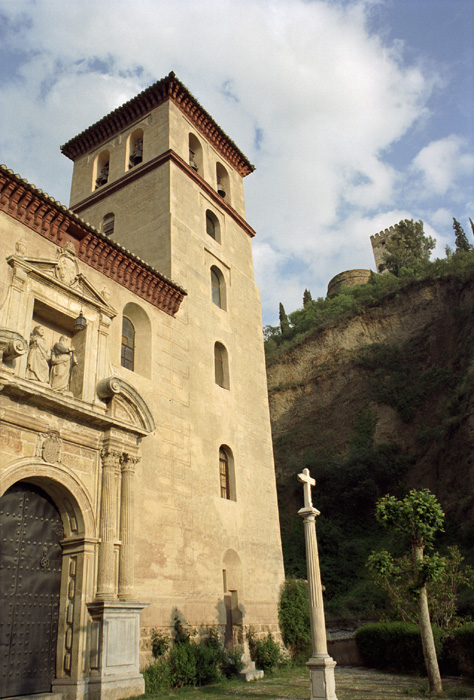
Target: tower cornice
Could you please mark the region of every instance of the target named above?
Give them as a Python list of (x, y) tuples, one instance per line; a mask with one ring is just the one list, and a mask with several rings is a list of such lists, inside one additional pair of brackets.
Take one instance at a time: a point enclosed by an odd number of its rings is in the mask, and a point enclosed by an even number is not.
[(246, 157), (183, 84), (176, 77), (172, 71), (168, 76), (158, 81), (136, 96), (113, 111), (69, 141), (61, 147), (61, 152), (73, 161), (119, 133), (147, 115), (153, 109), (170, 100), (183, 112), (196, 128), (214, 147), (227, 162), (243, 177), (251, 173), (255, 168)]

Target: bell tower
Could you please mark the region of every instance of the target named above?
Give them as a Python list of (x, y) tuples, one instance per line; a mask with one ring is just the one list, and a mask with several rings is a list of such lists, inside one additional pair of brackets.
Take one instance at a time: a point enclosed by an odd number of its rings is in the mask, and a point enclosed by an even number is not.
[[(186, 621), (195, 625), (220, 623), (225, 630), (226, 612), (222, 575), (230, 555), (242, 565), (237, 598), (245, 615), (240, 624), (278, 632), (277, 604), (283, 569), (267, 391), (259, 291), (254, 280), (251, 242), (255, 232), (245, 220), (243, 178), (254, 170), (250, 162), (172, 72), (65, 144), (61, 151), (75, 162), (70, 205), (73, 212), (98, 229), (101, 238), (114, 240), (188, 292), (175, 318), (152, 314), (145, 301), (137, 300), (141, 313), (150, 317), (149, 370), (146, 377), (124, 363), (116, 370), (149, 401), (156, 425), (156, 435), (143, 445), (143, 461), (136, 479), (142, 500), (134, 530), (152, 535), (162, 527), (164, 555), (152, 576), (147, 574), (149, 551), (137, 567), (136, 586), (140, 600), (151, 601), (141, 623), (148, 627), (169, 622), (171, 605), (186, 611)], [(124, 329), (128, 309), (123, 307)]]
[(254, 168), (236, 146), (175, 76), (171, 73), (64, 145), (61, 151), (74, 161), (70, 206), (73, 211), (164, 274), (184, 285), (187, 281), (186, 267), (192, 254), (190, 243), (193, 237), (225, 254), (231, 249), (246, 273), (252, 277), (250, 240), (254, 232), (245, 220), (243, 177), (252, 172)]

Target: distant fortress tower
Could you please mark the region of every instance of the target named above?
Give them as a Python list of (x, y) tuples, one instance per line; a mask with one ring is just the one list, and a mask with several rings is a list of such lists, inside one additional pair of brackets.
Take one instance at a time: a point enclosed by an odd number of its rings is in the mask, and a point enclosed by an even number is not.
[(384, 258), (385, 246), (388, 240), (394, 235), (395, 231), (395, 227), (391, 225), (391, 227), (373, 235), (370, 237), (376, 266), (376, 271), (380, 273), (380, 265), (384, 263)]

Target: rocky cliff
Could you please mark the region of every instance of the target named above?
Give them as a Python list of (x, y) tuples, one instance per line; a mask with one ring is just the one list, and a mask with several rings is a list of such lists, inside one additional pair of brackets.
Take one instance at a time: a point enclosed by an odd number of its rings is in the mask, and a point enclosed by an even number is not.
[[(284, 547), (301, 495), (295, 483), (295, 472), (307, 465), (320, 484), (316, 486), (315, 499), (317, 507), (324, 496), (318, 488), (337, 489), (339, 480), (344, 477), (344, 462), (350, 455), (359, 454), (359, 460), (373, 461), (374, 466), (354, 476), (355, 482), (346, 487), (360, 490), (362, 479), (369, 498), (367, 517), (371, 517), (373, 502), (388, 489), (396, 492), (401, 479), (405, 487), (427, 487), (436, 493), (459, 538), (469, 539), (474, 529), (474, 472), (473, 459), (474, 437), (474, 279), (466, 281), (451, 277), (435, 281), (416, 281), (378, 304), (366, 308), (363, 313), (315, 332), (268, 366), (268, 381), (277, 475), (279, 487)], [(371, 472), (377, 469), (382, 447), (404, 459), (404, 467), (395, 469), (385, 480), (380, 474), (371, 485)], [(330, 465), (335, 465), (333, 479)]]

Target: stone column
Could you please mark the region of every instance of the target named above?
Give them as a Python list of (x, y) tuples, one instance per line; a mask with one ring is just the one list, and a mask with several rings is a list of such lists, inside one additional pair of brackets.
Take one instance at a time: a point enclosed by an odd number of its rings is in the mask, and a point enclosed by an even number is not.
[(135, 467), (139, 460), (139, 458), (124, 454), (121, 460), (121, 500), (120, 523), (120, 536), (121, 544), (119, 558), (119, 569), (118, 596), (121, 601), (133, 600), (134, 568), (134, 503), (133, 478), (135, 471)]
[(102, 463), (102, 487), (99, 530), (100, 538), (98, 563), (97, 600), (114, 600), (115, 596), (115, 554), (114, 550), (116, 537), (117, 478), (116, 474), (120, 467), (121, 452), (109, 449), (103, 449), (101, 453)]
[(305, 541), (307, 565), (308, 588), (312, 645), (312, 655), (307, 664), (310, 671), (311, 700), (337, 700), (335, 688), (335, 679), (334, 670), (336, 663), (328, 654), (327, 647), (325, 620), (320, 572), (315, 520), (319, 512), (313, 505), (311, 499), (311, 486), (316, 484), (310, 476), (308, 469), (304, 469), (302, 474), (298, 475), (299, 480), (305, 483), (305, 507), (299, 510), (298, 514), (304, 518)]

